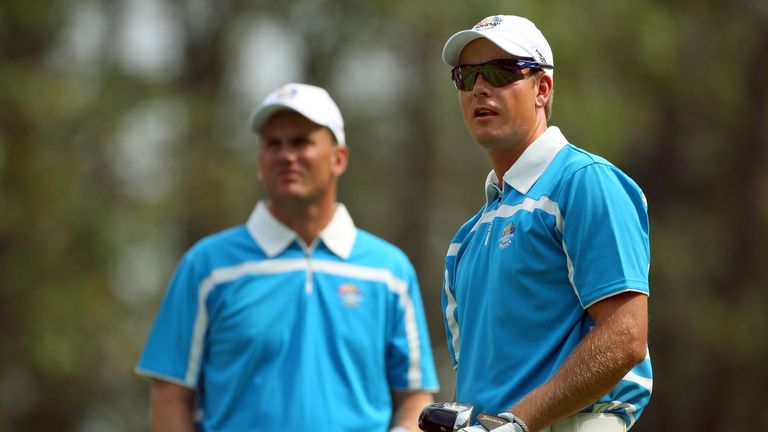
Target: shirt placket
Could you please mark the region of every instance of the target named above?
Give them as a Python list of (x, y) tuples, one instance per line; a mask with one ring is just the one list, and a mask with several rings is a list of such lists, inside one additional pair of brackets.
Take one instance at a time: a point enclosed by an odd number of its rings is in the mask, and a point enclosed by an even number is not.
[(503, 193), (503, 190), (499, 190), (497, 186), (493, 185), (493, 188), (497, 191), (493, 200), (488, 202), (489, 212), (492, 212), (494, 215), (489, 221), (484, 243), (484, 247), (488, 246), (493, 227), (494, 221), (495, 219), (495, 214), (498, 210), (500, 206)]

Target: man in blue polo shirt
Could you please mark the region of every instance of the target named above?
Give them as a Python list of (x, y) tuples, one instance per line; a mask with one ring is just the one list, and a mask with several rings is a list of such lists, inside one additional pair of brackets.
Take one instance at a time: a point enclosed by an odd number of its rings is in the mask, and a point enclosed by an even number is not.
[(325, 89), (303, 84), (289, 84), (270, 94), (251, 116), (251, 129), (260, 136), (259, 176), (270, 199), (257, 204), (247, 223), (205, 238), (192, 247), (182, 259), (162, 304), (136, 371), (153, 379), (151, 408), (153, 429), (157, 431), (329, 431), (417, 431), (417, 415), (438, 387), (416, 275), (407, 257), (398, 248), (356, 227), (344, 206), (336, 201), (336, 182), (346, 169), (348, 156), (341, 114)]
[[(646, 203), (639, 186), (612, 164), (569, 143), (557, 127), (547, 126), (552, 104), (554, 65), (551, 48), (541, 32), (530, 20), (514, 16), (491, 16), (469, 29), (454, 34), (443, 47), (443, 60), (453, 68), (451, 72), (467, 128), (475, 140), (488, 152), (493, 168), (485, 182), (485, 206), (460, 229), (450, 245), (445, 265), (443, 299), (447, 340), (457, 374), (456, 401), (473, 405), (476, 413), (499, 413), (502, 432), (521, 431), (584, 432), (625, 431), (635, 423), (650, 399), (652, 383), (651, 365), (647, 347), (647, 310), (649, 254), (649, 229)], [(482, 426), (469, 426), (468, 431), (485, 430)]]

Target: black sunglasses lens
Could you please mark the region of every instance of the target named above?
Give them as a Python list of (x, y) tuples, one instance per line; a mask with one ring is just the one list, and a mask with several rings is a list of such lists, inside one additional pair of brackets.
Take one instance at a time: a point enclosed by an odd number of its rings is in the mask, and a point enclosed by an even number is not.
[(474, 87), (475, 83), (480, 72), (480, 68), (472, 66), (473, 67), (466, 67), (461, 69), (461, 75), (462, 73), (461, 82), (464, 90), (469, 91)]
[(479, 68), (476, 66), (460, 66), (455, 67), (452, 71), (452, 79), (457, 89), (463, 91), (470, 91), (474, 86)]
[(483, 74), (490, 84), (496, 87), (502, 87), (514, 81), (521, 79), (523, 75), (520, 69), (507, 66), (497, 65), (486, 65), (483, 71)]
[(520, 68), (512, 65), (500, 64), (487, 63), (479, 65), (462, 65), (455, 67), (452, 71), (452, 78), (457, 89), (463, 91), (469, 91), (473, 89), (479, 74), (482, 74), (487, 81), (495, 87), (501, 87), (518, 80), (522, 79), (524, 76)]

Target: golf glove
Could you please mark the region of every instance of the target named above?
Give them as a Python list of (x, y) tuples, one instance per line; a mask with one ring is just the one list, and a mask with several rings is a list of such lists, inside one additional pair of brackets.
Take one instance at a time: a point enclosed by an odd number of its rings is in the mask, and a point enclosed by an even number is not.
[[(504, 418), (510, 422), (499, 428), (495, 429), (495, 431), (502, 432), (529, 432), (527, 425), (518, 417), (509, 412), (503, 412), (498, 414), (498, 417)], [(513, 428), (504, 429), (510, 426)]]
[[(524, 432), (520, 425), (516, 423), (508, 423), (503, 425), (492, 430), (492, 432)], [(488, 429), (480, 425), (475, 425), (460, 429), (459, 432), (488, 432)]]
[[(529, 432), (527, 426), (519, 418), (508, 412), (504, 412), (497, 416), (509, 422), (490, 430), (494, 432)], [(478, 425), (474, 426), (470, 426), (459, 430), (459, 432), (486, 432), (490, 429), (486, 429), (483, 425)], [(485, 416), (489, 418), (494, 416)], [(482, 423), (484, 419), (480, 419)]]

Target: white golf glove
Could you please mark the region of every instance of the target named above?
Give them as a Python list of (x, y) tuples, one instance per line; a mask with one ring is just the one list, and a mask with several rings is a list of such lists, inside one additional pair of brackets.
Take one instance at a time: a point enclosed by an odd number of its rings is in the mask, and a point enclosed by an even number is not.
[[(519, 418), (508, 412), (498, 414), (498, 416), (509, 422), (493, 429), (492, 432), (529, 432), (528, 428)], [(486, 432), (489, 430), (480, 425), (476, 425), (465, 428), (459, 430), (459, 432)]]
[(500, 432), (530, 432), (527, 426), (521, 419), (509, 412), (503, 412), (498, 414), (498, 417), (504, 418), (510, 422), (501, 427), (494, 430)]
[(506, 424), (501, 426), (495, 429), (493, 429), (493, 432), (524, 432), (523, 430), (518, 424), (514, 423), (508, 423)]
[[(523, 430), (519, 425), (512, 423), (508, 423), (503, 425), (492, 430), (492, 432), (523, 432)], [(476, 425), (474, 426), (470, 426), (466, 428), (460, 429), (459, 432), (487, 432), (489, 430), (480, 425)]]

